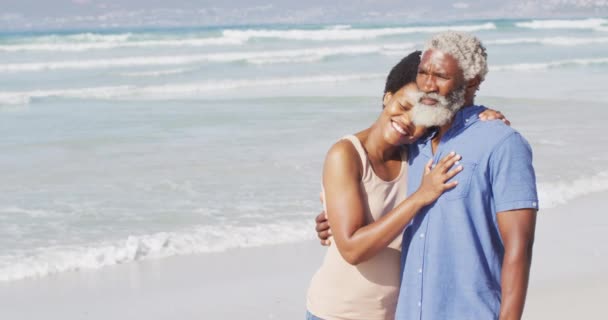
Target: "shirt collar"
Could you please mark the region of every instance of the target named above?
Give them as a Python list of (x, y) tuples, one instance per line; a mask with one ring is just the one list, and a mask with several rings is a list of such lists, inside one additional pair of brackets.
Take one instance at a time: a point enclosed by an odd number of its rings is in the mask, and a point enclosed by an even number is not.
[(456, 114), (449, 132), (459, 132), (460, 130), (468, 127), (474, 123), (479, 120), (479, 114), (487, 108), (483, 106), (471, 105), (473, 106), (464, 107), (459, 110)]
[[(479, 120), (479, 114), (488, 108), (484, 106), (471, 105), (473, 106), (464, 107), (459, 110), (455, 115), (453, 120), (452, 125), (446, 134), (452, 134), (460, 131), (463, 129), (468, 127)], [(439, 130), (436, 126), (428, 130), (427, 134), (419, 139), (418, 142), (420, 144), (425, 145), (431, 141), (435, 137)]]

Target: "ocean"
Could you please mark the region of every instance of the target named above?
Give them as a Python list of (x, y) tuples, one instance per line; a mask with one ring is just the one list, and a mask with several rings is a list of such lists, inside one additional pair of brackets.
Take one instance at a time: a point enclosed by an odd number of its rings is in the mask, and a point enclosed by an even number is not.
[(321, 167), (326, 150), (341, 136), (366, 128), (379, 115), (385, 77), (392, 66), (411, 51), (421, 48), (432, 33), (450, 29), (472, 32), (481, 38), (488, 50), (490, 71), (476, 101), (502, 111), (533, 145), (542, 208), (557, 207), (586, 194), (608, 190), (608, 138), (604, 133), (608, 99), (604, 86), (608, 78), (608, 19), (593, 18), (572, 20), (530, 20), (465, 21), (428, 25), (324, 25), (118, 30), (85, 30), (0, 34), (0, 270), (0, 281), (11, 281), (177, 255), (199, 254), (314, 239), (313, 218), (321, 208), (319, 201)]

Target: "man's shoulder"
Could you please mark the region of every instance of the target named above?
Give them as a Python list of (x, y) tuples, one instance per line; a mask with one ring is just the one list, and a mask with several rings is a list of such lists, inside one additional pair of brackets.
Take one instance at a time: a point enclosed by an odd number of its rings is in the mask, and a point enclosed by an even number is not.
[(478, 120), (470, 126), (469, 131), (470, 136), (477, 140), (484, 141), (488, 142), (490, 145), (494, 145), (502, 143), (506, 139), (511, 136), (517, 135), (521, 136), (519, 132), (510, 126), (505, 124), (502, 120), (494, 120), (484, 121)]
[(516, 148), (529, 148), (529, 144), (526, 140), (518, 131), (499, 120), (484, 121), (478, 120), (473, 123), (465, 130), (466, 134), (462, 136), (461, 143), (462, 147), (471, 154), (475, 155), (480, 160), (489, 156), (504, 146), (508, 148), (517, 145)]

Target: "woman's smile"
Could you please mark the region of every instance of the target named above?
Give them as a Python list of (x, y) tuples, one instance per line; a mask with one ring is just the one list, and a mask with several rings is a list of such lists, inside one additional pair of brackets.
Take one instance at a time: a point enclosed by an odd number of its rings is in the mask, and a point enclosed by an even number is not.
[(391, 120), (391, 124), (392, 128), (398, 132), (400, 134), (404, 136), (410, 136), (413, 134), (407, 129), (406, 129), (407, 127), (400, 124), (393, 120)]

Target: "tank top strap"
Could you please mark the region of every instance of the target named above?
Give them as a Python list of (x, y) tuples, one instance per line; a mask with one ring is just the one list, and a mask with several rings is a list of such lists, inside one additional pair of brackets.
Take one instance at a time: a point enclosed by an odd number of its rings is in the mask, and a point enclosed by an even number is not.
[(372, 173), (368, 159), (367, 153), (364, 148), (360, 140), (354, 135), (348, 135), (341, 138), (340, 140), (346, 140), (350, 141), (355, 148), (358, 153), (361, 160), (363, 170), (362, 175), (362, 181), (366, 181), (370, 179), (370, 173)]

